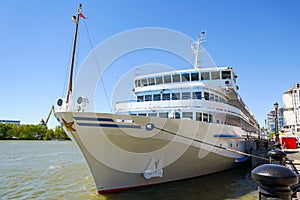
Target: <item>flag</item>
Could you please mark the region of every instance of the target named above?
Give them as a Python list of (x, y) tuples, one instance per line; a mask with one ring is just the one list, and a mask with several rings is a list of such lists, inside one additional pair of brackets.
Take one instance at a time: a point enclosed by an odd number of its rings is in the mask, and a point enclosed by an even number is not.
[(84, 18), (82, 19), (86, 19), (86, 17), (81, 13), (79, 13), (79, 17)]

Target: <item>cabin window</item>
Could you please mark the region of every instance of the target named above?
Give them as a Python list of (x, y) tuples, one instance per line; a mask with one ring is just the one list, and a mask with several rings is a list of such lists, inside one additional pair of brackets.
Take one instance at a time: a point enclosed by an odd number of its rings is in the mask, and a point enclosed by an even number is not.
[(183, 92), (182, 94), (182, 98), (183, 100), (186, 99), (191, 99), (191, 93), (189, 92)]
[(209, 100), (209, 93), (208, 92), (204, 92), (204, 98), (205, 100)]
[(162, 77), (157, 77), (155, 78), (156, 80), (156, 84), (162, 84), (163, 82), (163, 81)]
[(171, 83), (171, 76), (169, 75), (165, 76), (164, 77), (164, 83)]
[(166, 112), (162, 113), (159, 113), (159, 117), (162, 118), (168, 118), (168, 113)]
[(140, 113), (137, 115), (142, 116), (146, 116), (146, 113)]
[(211, 114), (209, 114), (208, 117), (208, 121), (209, 123), (213, 122), (213, 118)]
[(167, 94), (162, 94), (162, 100), (170, 100), (170, 93), (165, 93)]
[(188, 73), (184, 73), (186, 74), (182, 74), (182, 82), (190, 81), (190, 74)]
[(218, 102), (219, 100), (219, 98), (216, 94), (215, 97), (214, 101)]
[(209, 74), (209, 72), (202, 72), (201, 75), (201, 80), (209, 80), (210, 79)]
[(181, 113), (177, 112), (175, 114), (175, 119), (180, 119), (180, 114)]
[(203, 114), (203, 120), (204, 122), (208, 122), (208, 114), (204, 113)]
[(214, 97), (215, 95), (214, 94), (210, 94), (210, 100), (213, 101), (214, 101)]
[(157, 113), (148, 113), (148, 116), (151, 117), (157, 117)]
[(199, 81), (199, 74), (197, 73), (191, 73), (191, 81)]
[(154, 78), (148, 78), (148, 84), (151, 85), (155, 85)]
[(182, 112), (182, 118), (191, 119), (193, 119), (193, 112)]
[(231, 79), (231, 71), (222, 71), (222, 79)]
[(222, 98), (223, 97), (219, 97), (219, 102), (223, 103), (224, 102)]
[(196, 112), (196, 120), (198, 121), (202, 121), (202, 113)]
[(202, 99), (202, 92), (194, 92), (193, 95), (193, 99)]
[(144, 96), (137, 96), (137, 101), (139, 102), (143, 102), (144, 100)]
[(153, 101), (160, 101), (161, 99), (161, 94), (154, 94), (153, 97)]
[(145, 95), (145, 101), (152, 101), (152, 95)]
[(176, 100), (180, 99), (180, 93), (172, 93), (172, 100)]
[(180, 74), (174, 74), (173, 76), (172, 74), (173, 82), (180, 82)]
[(211, 74), (211, 79), (214, 80), (219, 80), (220, 78), (220, 71), (212, 71)]
[(147, 83), (147, 79), (141, 79), (141, 85), (143, 86), (147, 86), (148, 84)]

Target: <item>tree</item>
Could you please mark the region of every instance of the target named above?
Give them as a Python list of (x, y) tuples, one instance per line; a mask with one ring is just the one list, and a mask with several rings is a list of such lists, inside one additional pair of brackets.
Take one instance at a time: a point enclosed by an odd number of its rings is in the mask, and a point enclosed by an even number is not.
[(64, 139), (69, 139), (67, 135), (65, 133), (62, 127), (60, 126), (55, 127), (55, 129), (48, 129), (47, 126), (37, 125), (26, 125), (6, 124), (0, 124), (0, 140), (7, 139), (11, 139), (32, 140), (44, 140), (59, 139), (66, 140)]
[(66, 135), (66, 134), (61, 126), (56, 126), (54, 130), (54, 135), (56, 139), (65, 139), (63, 140), (68, 139), (70, 138)]

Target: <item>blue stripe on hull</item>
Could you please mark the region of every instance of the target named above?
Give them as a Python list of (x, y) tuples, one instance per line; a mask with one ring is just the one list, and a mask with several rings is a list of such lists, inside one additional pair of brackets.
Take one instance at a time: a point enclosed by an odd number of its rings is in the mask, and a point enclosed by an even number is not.
[(244, 138), (236, 135), (230, 134), (215, 134), (214, 137), (217, 138), (221, 138), (225, 139), (223, 138), (232, 139), (242, 139)]
[(114, 122), (114, 120), (110, 118), (99, 118), (85, 117), (73, 117), (75, 120), (80, 121), (101, 121), (110, 122)]
[(120, 124), (105, 124), (101, 123), (103, 124), (88, 123), (84, 123), (78, 122), (77, 124), (80, 126), (84, 126), (97, 127), (112, 128), (134, 128), (139, 129), (142, 127), (138, 125), (134, 125)]

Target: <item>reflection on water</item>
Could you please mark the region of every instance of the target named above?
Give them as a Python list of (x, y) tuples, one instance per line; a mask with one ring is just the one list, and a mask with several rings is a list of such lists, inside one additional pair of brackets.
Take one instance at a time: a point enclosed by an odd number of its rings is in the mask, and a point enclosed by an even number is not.
[(212, 175), (164, 184), (156, 186), (134, 189), (112, 194), (98, 195), (92, 176), (86, 164), (84, 159), (74, 143), (67, 141), (49, 141), (45, 142), (37, 141), (0, 141), (0, 174), (0, 199), (99, 199), (103, 200), (118, 199), (199, 199), (257, 199), (256, 184), (252, 181), (250, 173), (252, 169), (245, 165), (235, 169)]

